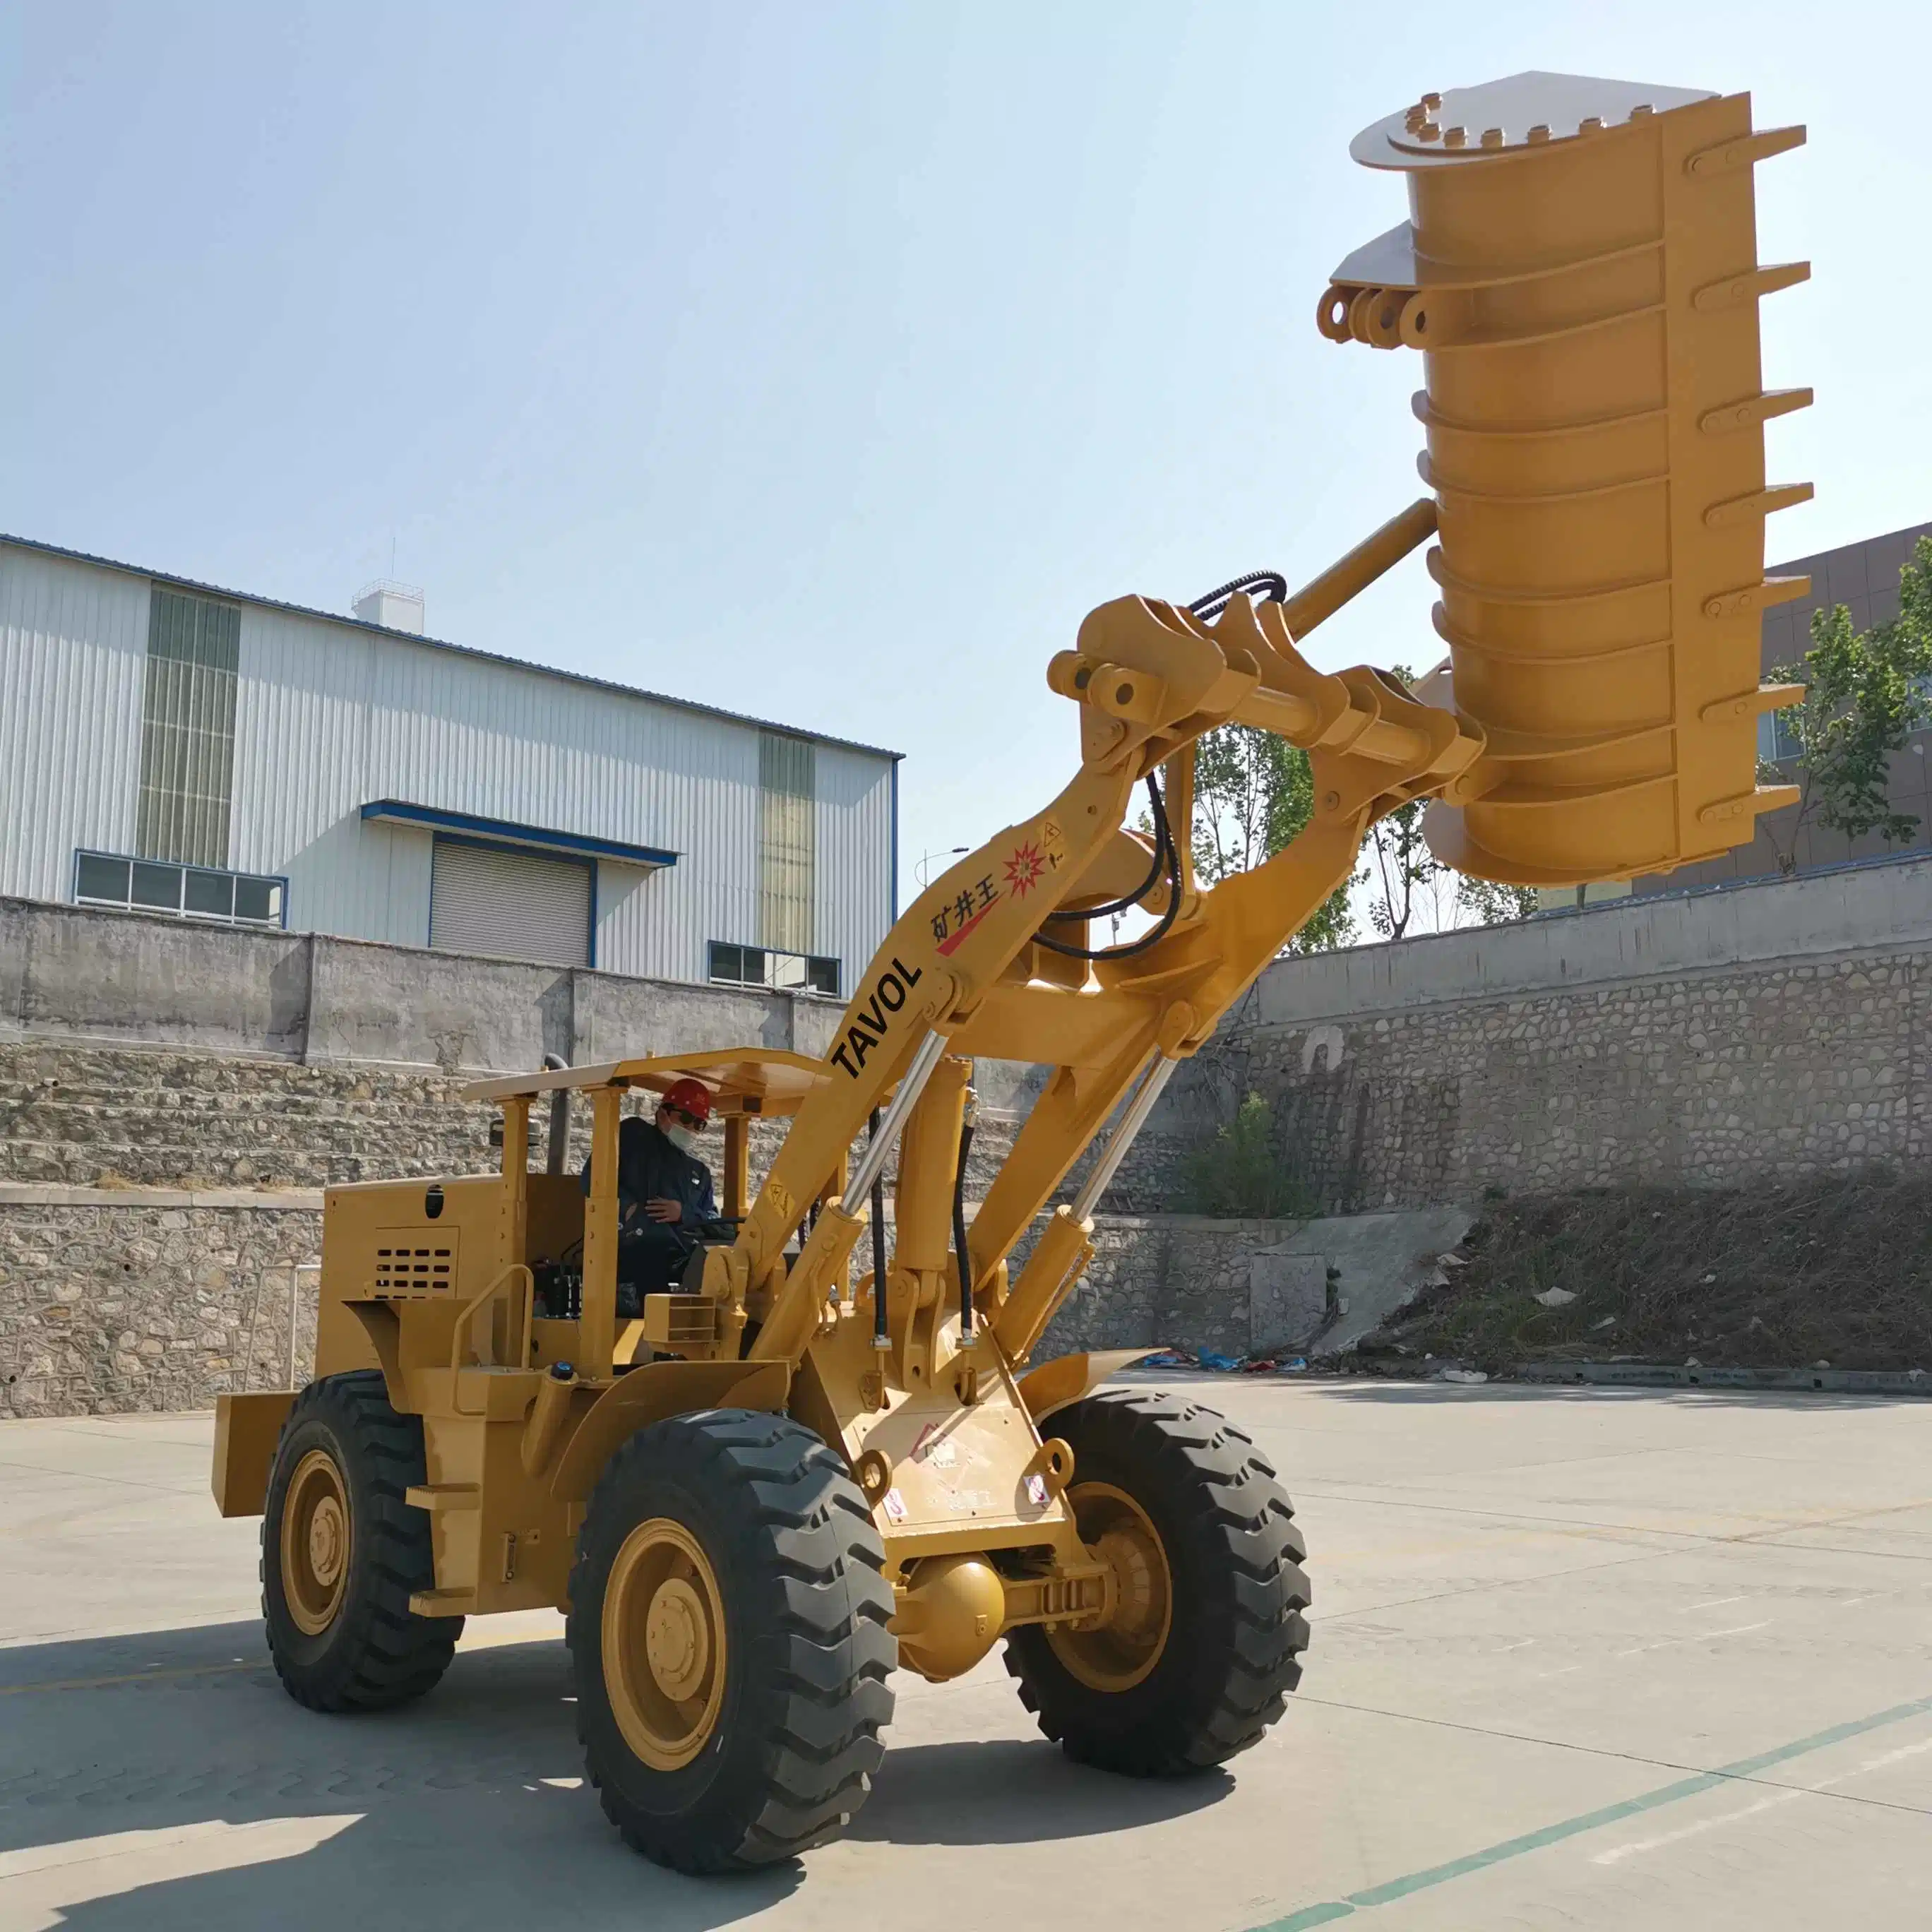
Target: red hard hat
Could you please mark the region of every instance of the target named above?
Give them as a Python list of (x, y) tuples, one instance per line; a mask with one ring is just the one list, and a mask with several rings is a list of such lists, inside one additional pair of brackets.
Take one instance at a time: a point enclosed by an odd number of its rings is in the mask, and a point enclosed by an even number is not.
[(680, 1110), (702, 1124), (708, 1124), (711, 1112), (711, 1095), (709, 1089), (699, 1080), (688, 1076), (677, 1080), (662, 1094), (661, 1104)]

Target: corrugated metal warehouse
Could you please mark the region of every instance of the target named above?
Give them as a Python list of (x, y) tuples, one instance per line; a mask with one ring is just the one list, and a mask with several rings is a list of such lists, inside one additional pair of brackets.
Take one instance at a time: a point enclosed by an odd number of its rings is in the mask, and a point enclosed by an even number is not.
[(373, 585), (346, 618), (236, 593), (14, 538), (0, 537), (0, 893), (603, 968), (634, 976), (782, 986), (843, 996), (895, 916), (897, 754), (467, 650), (422, 637), (421, 593)]

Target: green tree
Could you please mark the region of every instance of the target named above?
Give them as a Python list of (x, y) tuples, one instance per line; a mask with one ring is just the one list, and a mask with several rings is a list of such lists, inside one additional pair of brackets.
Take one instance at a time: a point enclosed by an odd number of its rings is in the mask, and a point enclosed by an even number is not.
[[(1418, 890), (1427, 886), (1448, 869), (1432, 857), (1422, 832), (1426, 802), (1418, 799), (1397, 808), (1372, 825), (1363, 842), (1364, 868), (1357, 881), (1369, 886), (1368, 916), (1377, 932), (1386, 938), (1400, 939), (1405, 935), (1418, 909)], [(1396, 665), (1393, 674), (1406, 686), (1414, 683), (1414, 674), (1407, 666)]]
[(1317, 1210), (1305, 1187), (1289, 1174), (1274, 1147), (1271, 1109), (1258, 1094), (1248, 1092), (1232, 1124), (1218, 1129), (1214, 1140), (1184, 1157), (1179, 1166), (1180, 1192), (1189, 1211), (1215, 1216), (1246, 1218), (1310, 1218)]
[(1472, 914), (1476, 924), (1486, 927), (1527, 920), (1539, 907), (1538, 895), (1534, 887), (1503, 884), (1463, 875), (1457, 882), (1457, 904)]
[[(1263, 729), (1228, 724), (1205, 733), (1196, 743), (1196, 803), (1191, 841), (1195, 871), (1203, 884), (1210, 886), (1232, 875), (1252, 869), (1282, 850), (1310, 821), (1314, 807), (1312, 770), (1307, 753)], [(1304, 953), (1334, 950), (1352, 943), (1355, 932), (1345, 881), (1288, 941), (1288, 952)]]
[(1889, 844), (1909, 842), (1918, 830), (1918, 818), (1894, 808), (1888, 794), (1889, 762), (1932, 714), (1932, 540), (1922, 536), (1900, 576), (1900, 610), (1898, 618), (1862, 633), (1855, 631), (1845, 605), (1814, 613), (1810, 625), (1811, 645), (1800, 664), (1778, 667), (1774, 679), (1805, 686), (1804, 700), (1778, 714), (1785, 736), (1794, 742), (1797, 770), (1790, 772), (1790, 758), (1761, 763), (1761, 778), (1796, 780), (1800, 794), (1795, 811), (1757, 820), (1782, 874), (1796, 872), (1799, 833), (1814, 820), (1853, 839), (1875, 831)]
[(1412, 800), (1377, 820), (1367, 833), (1363, 848), (1366, 862), (1361, 878), (1372, 889), (1368, 908), (1370, 921), (1382, 937), (1398, 940), (1404, 937), (1418, 908), (1418, 892), (1446, 869), (1431, 855), (1422, 832), (1424, 802)]

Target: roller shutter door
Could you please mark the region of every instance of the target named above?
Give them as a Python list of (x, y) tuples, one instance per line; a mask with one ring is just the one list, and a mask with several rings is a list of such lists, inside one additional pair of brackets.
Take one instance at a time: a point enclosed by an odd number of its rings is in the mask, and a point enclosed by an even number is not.
[(516, 848), (486, 847), (439, 837), (434, 848), (430, 944), (440, 950), (579, 966), (589, 965), (592, 874), (590, 863), (557, 859)]

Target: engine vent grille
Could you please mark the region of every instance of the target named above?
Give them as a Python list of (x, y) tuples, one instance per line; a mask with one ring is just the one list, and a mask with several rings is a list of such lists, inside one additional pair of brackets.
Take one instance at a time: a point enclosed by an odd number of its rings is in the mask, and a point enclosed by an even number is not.
[(432, 1234), (425, 1230), (404, 1228), (376, 1231), (373, 1290), (378, 1297), (418, 1298), (447, 1295), (454, 1292), (458, 1270), (458, 1241), (456, 1230)]

